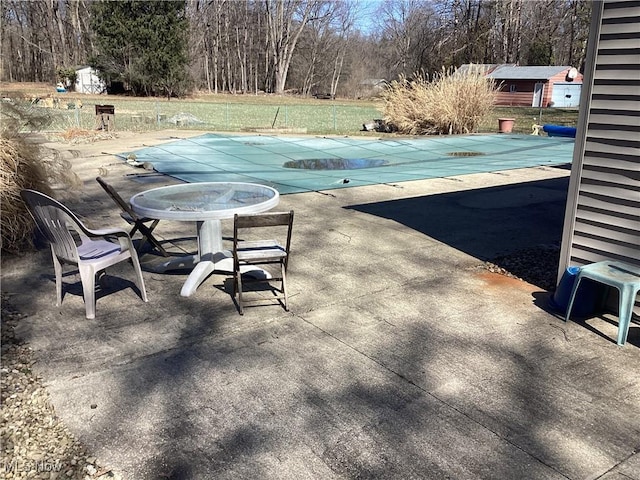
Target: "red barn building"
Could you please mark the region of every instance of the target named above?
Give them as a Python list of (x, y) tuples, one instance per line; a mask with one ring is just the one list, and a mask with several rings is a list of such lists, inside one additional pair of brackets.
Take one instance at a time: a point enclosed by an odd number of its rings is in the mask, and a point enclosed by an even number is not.
[(488, 71), (487, 77), (493, 78), (500, 87), (495, 105), (508, 106), (549, 107), (571, 108), (579, 106), (580, 95), (583, 77), (576, 69), (569, 66), (528, 66), (498, 65)]

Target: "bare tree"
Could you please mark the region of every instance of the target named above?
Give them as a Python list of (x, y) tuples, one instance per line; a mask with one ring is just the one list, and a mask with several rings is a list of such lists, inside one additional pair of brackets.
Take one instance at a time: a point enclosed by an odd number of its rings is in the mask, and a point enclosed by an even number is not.
[(412, 44), (412, 29), (415, 25), (413, 21), (414, 16), (420, 7), (420, 3), (416, 0), (401, 0), (394, 2), (387, 2), (382, 5), (379, 11), (380, 16), (384, 24), (382, 32), (382, 43), (387, 47), (382, 50), (387, 53), (387, 59), (389, 62), (389, 66), (394, 75), (412, 73), (413, 67), (410, 56), (410, 52)]
[(457, 51), (463, 49), (464, 42), (456, 28), (456, 1), (427, 2), (416, 0), (402, 0), (394, 2), (384, 3), (378, 13), (380, 37), (379, 52), (387, 68), (386, 79), (392, 79), (402, 75), (409, 76), (419, 71), (434, 72), (453, 63), (453, 57)]
[(546, 49), (546, 57), (537, 59), (544, 64), (580, 65), (583, 61), (591, 6), (588, 0), (432, 0), (428, 1), (408, 0), (390, 0), (383, 3), (378, 13), (380, 33), (376, 40), (376, 52), (385, 60), (386, 78), (394, 78), (400, 74), (409, 75), (419, 70), (432, 71), (447, 67), (456, 67), (464, 63), (512, 63), (527, 64), (532, 52)]
[(577, 0), (542, 0), (537, 2), (525, 2), (523, 9), (525, 9), (523, 25), (521, 34), (523, 53), (521, 59), (526, 62), (548, 64), (581, 66), (584, 60), (591, 8), (591, 3)]
[(354, 28), (356, 13), (353, 2), (344, 1), (341, 5), (341, 8), (336, 9), (335, 13), (336, 23), (338, 29), (335, 49), (336, 53), (331, 80), (331, 85), (330, 92), (333, 98), (336, 96), (339, 83), (343, 76), (342, 74), (347, 51), (349, 47), (349, 41)]
[(288, 82), (302, 94), (306, 96), (316, 93), (324, 93), (335, 96), (342, 74), (348, 43), (349, 36), (353, 33), (354, 13), (353, 4), (346, 1), (334, 2), (332, 10), (314, 20), (309, 22), (302, 35), (292, 58), (292, 67), (288, 76)]
[[(348, 91), (357, 97), (359, 84), (365, 79), (382, 78), (389, 80), (420, 71), (432, 72), (466, 63), (536, 63), (581, 66), (584, 60), (591, 6), (588, 0), (383, 0), (367, 31), (357, 31), (353, 25), (357, 10), (365, 7), (357, 0), (188, 0), (190, 70), (195, 86), (213, 93), (228, 91), (248, 93), (261, 91), (283, 93), (286, 88), (308, 95), (317, 91), (334, 94)], [(95, 36), (90, 27), (92, 0), (1, 0), (0, 5), (1, 22), (1, 80), (55, 82), (57, 71), (86, 64), (94, 51)]]
[(305, 27), (309, 21), (317, 20), (322, 17), (331, 14), (332, 2), (327, 2), (320, 0), (264, 0), (266, 9), (268, 34), (272, 57), (274, 80), (275, 78), (274, 93), (283, 94), (290, 64), (298, 41)]
[(2, 0), (1, 4), (2, 18), (1, 44), (2, 62), (2, 79), (13, 81), (36, 81), (55, 82), (57, 69), (69, 69), (85, 61), (92, 52), (93, 45), (90, 40), (90, 30), (87, 20), (89, 16), (87, 5), (84, 0), (34, 0), (29, 2), (20, 0)]

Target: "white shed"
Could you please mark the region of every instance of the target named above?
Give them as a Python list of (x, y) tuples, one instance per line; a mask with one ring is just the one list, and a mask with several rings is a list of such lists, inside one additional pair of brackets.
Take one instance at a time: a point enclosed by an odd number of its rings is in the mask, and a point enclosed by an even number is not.
[(75, 91), (84, 94), (98, 94), (103, 93), (106, 89), (104, 82), (98, 77), (94, 69), (90, 67), (83, 67), (76, 70), (76, 74)]

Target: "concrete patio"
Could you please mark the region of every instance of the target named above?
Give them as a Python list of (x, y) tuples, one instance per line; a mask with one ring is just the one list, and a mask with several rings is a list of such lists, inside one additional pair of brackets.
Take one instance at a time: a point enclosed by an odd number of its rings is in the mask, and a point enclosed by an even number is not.
[[(86, 320), (79, 282), (71, 285), (61, 307), (55, 307), (55, 288), (50, 252), (45, 249), (23, 257), (3, 258), (2, 289), (27, 317), (20, 322), (18, 335), (31, 345), (59, 416), (96, 455), (129, 479), (522, 479), (640, 479), (640, 324), (633, 322), (625, 348), (616, 346), (617, 316), (608, 314), (586, 321), (566, 323), (547, 308), (549, 293), (530, 283), (487, 272), (482, 261), (532, 246), (560, 242), (569, 169), (548, 166), (282, 196), (278, 210), (295, 209), (293, 248), (289, 273), (291, 312), (276, 305), (249, 308), (240, 317), (228, 292), (229, 277), (213, 274), (189, 299), (178, 295), (187, 274), (144, 273), (150, 303), (143, 303), (132, 288), (133, 271), (127, 264), (107, 272), (107, 295), (98, 297), (96, 320)], [(116, 207), (94, 179), (101, 174), (126, 198), (141, 190), (176, 182), (168, 177), (135, 177), (141, 171), (114, 158), (112, 153), (161, 143), (185, 132), (120, 134), (118, 139), (83, 145), (53, 145), (69, 156), (85, 187), (64, 202), (95, 225), (125, 226)], [(171, 251), (194, 250), (194, 227), (187, 223), (161, 222), (156, 231)], [(231, 222), (222, 223), (229, 237)]]

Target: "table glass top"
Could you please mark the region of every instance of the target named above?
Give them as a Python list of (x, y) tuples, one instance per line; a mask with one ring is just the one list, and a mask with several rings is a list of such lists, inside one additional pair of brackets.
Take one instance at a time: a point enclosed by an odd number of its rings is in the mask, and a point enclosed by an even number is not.
[(258, 184), (229, 182), (203, 182), (169, 186), (152, 189), (133, 196), (130, 202), (136, 212), (154, 218), (164, 218), (189, 219), (193, 217), (209, 216), (220, 217), (228, 216), (234, 213), (249, 213), (264, 210), (266, 202), (270, 208), (278, 203), (279, 195), (275, 189)]

